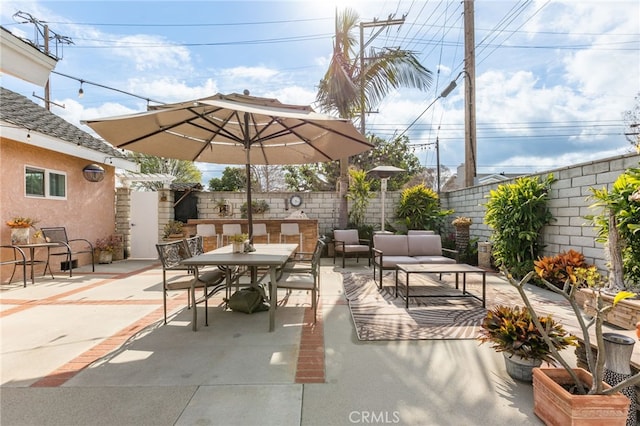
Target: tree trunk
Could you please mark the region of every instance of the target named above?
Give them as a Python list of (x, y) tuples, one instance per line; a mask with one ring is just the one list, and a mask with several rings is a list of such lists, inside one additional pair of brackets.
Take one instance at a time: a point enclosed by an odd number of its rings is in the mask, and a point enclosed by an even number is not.
[(339, 196), (338, 227), (341, 229), (346, 229), (348, 222), (348, 201), (346, 196), (348, 192), (349, 179), (348, 176), (348, 157), (340, 160), (340, 176), (338, 181), (339, 183)]
[(609, 215), (608, 238), (607, 246), (608, 250), (610, 264), (609, 279), (608, 285), (606, 291), (608, 293), (616, 293), (624, 289), (624, 275), (620, 244), (616, 218), (613, 210), (609, 209)]

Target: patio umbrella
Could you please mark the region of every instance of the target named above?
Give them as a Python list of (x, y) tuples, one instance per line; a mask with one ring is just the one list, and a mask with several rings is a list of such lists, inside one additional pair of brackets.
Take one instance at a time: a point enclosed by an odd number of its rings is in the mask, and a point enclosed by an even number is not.
[(284, 104), (275, 99), (249, 96), (246, 90), (244, 95), (236, 94), (225, 95), (219, 94), (203, 99), (152, 107), (148, 111), (129, 115), (82, 121), (115, 147), (157, 156), (185, 160), (223, 164), (245, 164), (247, 175), (247, 214), (250, 238), (254, 237), (251, 207), (251, 181), (250, 168), (251, 164), (272, 165), (303, 164), (331, 161), (361, 153), (373, 147), (350, 121), (318, 113), (308, 106)]

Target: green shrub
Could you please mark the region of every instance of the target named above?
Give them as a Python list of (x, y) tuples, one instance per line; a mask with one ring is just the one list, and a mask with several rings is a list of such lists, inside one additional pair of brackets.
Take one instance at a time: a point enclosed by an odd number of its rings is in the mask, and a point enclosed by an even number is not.
[(516, 179), (514, 183), (500, 185), (496, 190), (491, 190), (488, 196), (489, 200), (486, 205), (485, 222), (494, 231), (491, 237), (493, 244), (492, 253), (498, 266), (506, 268), (516, 276), (522, 277), (534, 268), (533, 261), (538, 257), (542, 247), (539, 237), (542, 228), (549, 223), (553, 218), (547, 206), (548, 196), (548, 191), (554, 180), (553, 175), (549, 174), (544, 182), (540, 181), (539, 177), (525, 177)]
[(453, 213), (453, 210), (441, 210), (440, 201), (437, 193), (423, 184), (419, 184), (402, 191), (400, 202), (396, 210), (396, 216), (408, 229), (429, 230), (434, 230), (438, 235), (442, 231), (445, 217)]
[(605, 187), (601, 190), (592, 189), (592, 198), (597, 201), (590, 207), (601, 209), (599, 214), (586, 216), (598, 230), (597, 242), (608, 243), (609, 219), (609, 209), (613, 212), (616, 221), (622, 257), (625, 286), (631, 286), (636, 287), (640, 286), (640, 168), (630, 168), (618, 177), (609, 192)]

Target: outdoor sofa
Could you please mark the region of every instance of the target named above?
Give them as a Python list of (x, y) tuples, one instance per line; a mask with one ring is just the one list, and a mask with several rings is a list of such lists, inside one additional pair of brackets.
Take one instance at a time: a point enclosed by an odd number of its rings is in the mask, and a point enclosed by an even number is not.
[[(373, 267), (374, 279), (380, 288), (382, 287), (382, 276), (383, 270), (395, 270), (397, 265), (402, 264), (452, 264), (457, 263), (459, 253), (455, 250), (443, 248), (440, 235), (410, 235), (376, 234), (373, 238)], [(376, 278), (376, 270), (379, 270), (379, 282)]]

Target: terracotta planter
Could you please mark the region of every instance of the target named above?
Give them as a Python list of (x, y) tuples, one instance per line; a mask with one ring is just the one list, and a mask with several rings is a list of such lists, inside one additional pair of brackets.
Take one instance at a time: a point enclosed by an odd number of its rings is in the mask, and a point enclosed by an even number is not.
[[(630, 402), (628, 398), (620, 393), (612, 395), (574, 395), (565, 390), (561, 385), (573, 383), (571, 378), (564, 368), (534, 368), (533, 376), (534, 413), (547, 425), (565, 426), (569, 425), (602, 426), (625, 426)], [(592, 381), (592, 375), (586, 370), (578, 368), (574, 369), (580, 380), (589, 385)]]

